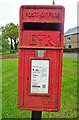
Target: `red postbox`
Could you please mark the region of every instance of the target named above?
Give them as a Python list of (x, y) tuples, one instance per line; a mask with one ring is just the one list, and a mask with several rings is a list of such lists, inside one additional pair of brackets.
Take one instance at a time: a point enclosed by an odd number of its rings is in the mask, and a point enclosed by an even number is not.
[(64, 7), (60, 6), (47, 6), (41, 5), (43, 6), (27, 5), (22, 5), (20, 9), (20, 25), (19, 44), (19, 56), (18, 75), (18, 107), (21, 109), (27, 110), (44, 111), (58, 111), (60, 108), (61, 87), (62, 77), (62, 63), (64, 40)]

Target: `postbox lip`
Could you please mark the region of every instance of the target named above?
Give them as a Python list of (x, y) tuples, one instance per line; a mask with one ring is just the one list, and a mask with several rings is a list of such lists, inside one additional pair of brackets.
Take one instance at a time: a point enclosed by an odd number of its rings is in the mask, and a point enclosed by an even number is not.
[(52, 8), (57, 9), (60, 8), (58, 9), (63, 9), (64, 11), (65, 7), (61, 5), (21, 5), (20, 8), (35, 9), (52, 9)]
[[(55, 14), (57, 17), (56, 18), (52, 17), (54, 18), (49, 17), (51, 18), (48, 17), (46, 19), (45, 17), (41, 17), (41, 20), (40, 17), (38, 18), (37, 16), (36, 19), (29, 19), (30, 23), (32, 22), (35, 23), (35, 22), (42, 23), (63, 23), (64, 19), (63, 19), (62, 15), (64, 15), (65, 8), (63, 7), (65, 6), (59, 5), (21, 5), (20, 8), (19, 12), (20, 16), (20, 24), (22, 19), (23, 24), (25, 22), (29, 22), (27, 21), (29, 20), (24, 17), (23, 16), (26, 10), (27, 12), (29, 10), (33, 12), (33, 10), (36, 11), (37, 10), (42, 12), (44, 9), (44, 11), (48, 10), (49, 11), (50, 9), (49, 15), (50, 17), (50, 11), (51, 13), (52, 11), (53, 15)], [(55, 9), (56, 13), (56, 15), (54, 12), (53, 14), (54, 11)], [(39, 17), (41, 15), (38, 14)], [(48, 21), (48, 18), (50, 19)], [(59, 14), (58, 12), (59, 10)], [(32, 16), (31, 18), (33, 18)]]

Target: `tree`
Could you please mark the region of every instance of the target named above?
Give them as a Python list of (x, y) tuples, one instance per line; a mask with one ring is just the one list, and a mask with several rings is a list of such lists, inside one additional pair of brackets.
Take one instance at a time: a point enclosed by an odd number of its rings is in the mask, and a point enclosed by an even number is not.
[(11, 46), (11, 50), (13, 50), (13, 40), (14, 42), (15, 50), (17, 50), (18, 38), (18, 30), (19, 28), (18, 23), (16, 26), (14, 23), (11, 23), (7, 24), (3, 27), (1, 27), (2, 37), (8, 39), (10, 39)]
[(9, 41), (6, 39), (4, 39), (0, 34), (0, 52), (4, 53), (2, 52), (8, 52), (10, 49)]

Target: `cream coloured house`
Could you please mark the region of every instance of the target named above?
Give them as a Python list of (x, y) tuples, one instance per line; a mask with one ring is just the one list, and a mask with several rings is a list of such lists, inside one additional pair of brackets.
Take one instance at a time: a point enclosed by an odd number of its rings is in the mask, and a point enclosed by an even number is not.
[(79, 26), (77, 27), (75, 27), (70, 29), (66, 32), (65, 33), (64, 38), (65, 38), (64, 42), (65, 48), (79, 48)]

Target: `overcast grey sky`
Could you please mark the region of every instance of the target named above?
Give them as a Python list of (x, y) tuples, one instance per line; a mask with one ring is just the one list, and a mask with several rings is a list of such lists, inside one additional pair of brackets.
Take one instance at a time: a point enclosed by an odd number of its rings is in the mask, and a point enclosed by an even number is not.
[[(5, 24), (12, 22), (16, 24), (19, 24), (19, 7), (22, 5), (52, 5), (52, 1), (54, 0), (0, 0), (0, 27), (3, 26), (5, 26)], [(70, 28), (76, 27), (77, 25), (77, 3), (79, 0), (55, 0), (55, 4), (58, 5), (63, 5), (65, 8), (65, 32)]]

